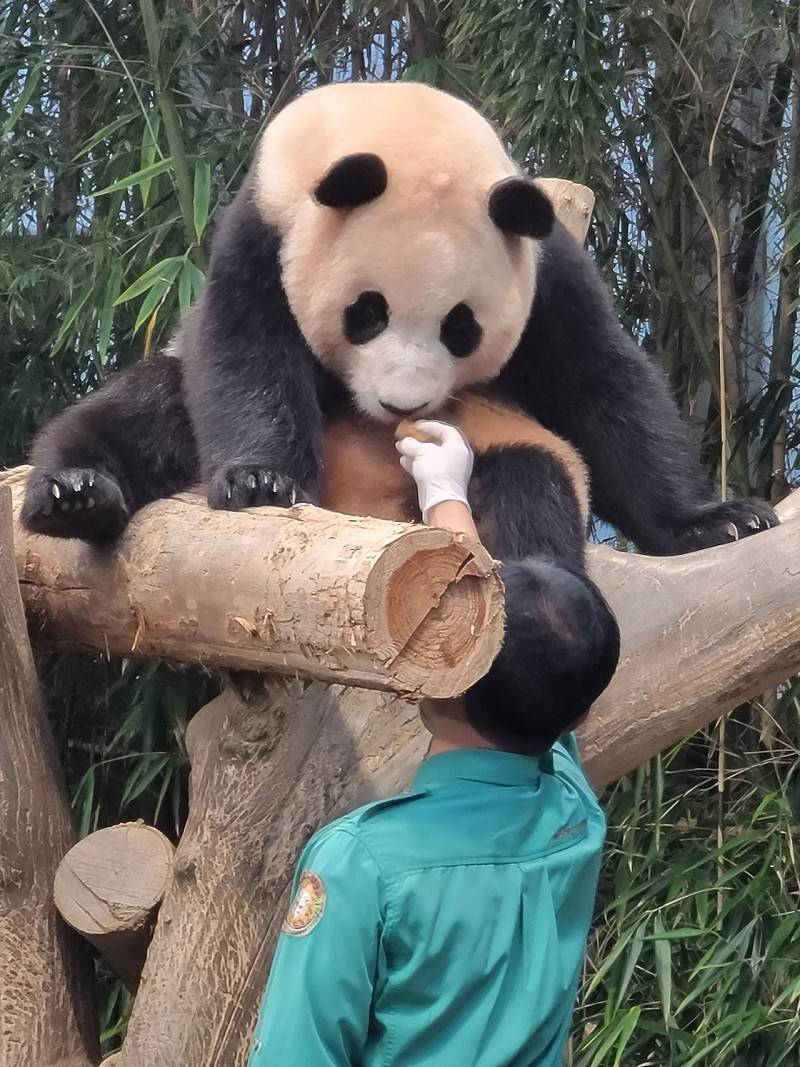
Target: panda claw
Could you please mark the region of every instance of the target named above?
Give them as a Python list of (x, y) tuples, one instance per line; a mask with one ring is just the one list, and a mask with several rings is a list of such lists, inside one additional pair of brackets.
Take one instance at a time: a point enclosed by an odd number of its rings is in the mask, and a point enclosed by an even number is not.
[(250, 474), (247, 478), (247, 484), (249, 489), (254, 490), (257, 488), (257, 480), (254, 475)]
[(291, 492), (290, 497), (291, 505), (294, 506), (297, 501), (297, 491), (293, 488)]
[(51, 486), (51, 492), (54, 498), (58, 500), (61, 496), (61, 492), (60, 488), (58, 484), (54, 482)]
[(747, 523), (748, 528), (752, 530), (759, 530), (761, 527), (761, 523), (758, 517), (754, 515)]
[(726, 530), (730, 538), (735, 541), (739, 541), (739, 532), (737, 527), (731, 522), (726, 525)]

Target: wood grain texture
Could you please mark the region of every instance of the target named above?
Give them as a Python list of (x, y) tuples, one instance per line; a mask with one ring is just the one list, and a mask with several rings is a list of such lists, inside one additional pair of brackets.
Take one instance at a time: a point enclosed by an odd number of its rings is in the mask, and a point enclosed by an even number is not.
[[(134, 517), (118, 549), (103, 553), (79, 541), (28, 535), (16, 524), (18, 572), (33, 637), (56, 649), (86, 648), (118, 655), (136, 654), (237, 669), (303, 675), (329, 682), (435, 697), (459, 695), (485, 673), (501, 645), (503, 628), (503, 593), (497, 567), (483, 547), (451, 531), (346, 516), (307, 506), (290, 509), (259, 508), (241, 512), (210, 511), (200, 495), (186, 494), (149, 505)], [(17, 515), (23, 499), (27, 467), (3, 475), (13, 492)]]
[(132, 992), (137, 989), (158, 909), (172, 877), (174, 846), (160, 831), (141, 822), (120, 824), (95, 831), (73, 846), (60, 863), (54, 881), (54, 902), (62, 918), (96, 948)]
[(27, 635), (14, 558), (10, 491), (0, 487), (0, 732), (0, 1065), (6, 1067), (87, 1067), (99, 1058), (97, 1023), (94, 1008), (93, 973), (87, 947), (60, 921), (52, 901), (52, 884), (57, 863), (75, 839), (68, 804)]

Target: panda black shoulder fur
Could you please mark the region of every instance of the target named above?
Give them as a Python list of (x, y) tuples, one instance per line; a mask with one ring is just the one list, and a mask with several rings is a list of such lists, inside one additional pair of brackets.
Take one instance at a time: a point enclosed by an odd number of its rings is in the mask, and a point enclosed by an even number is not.
[(553, 216), (551, 204), (534, 183), (520, 176), (492, 129), (470, 106), (436, 90), (407, 82), (325, 86), (292, 103), (269, 125), (246, 183), (226, 213), (216, 236), (206, 290), (179, 329), (168, 354), (142, 362), (56, 419), (36, 440), (23, 520), (31, 531), (103, 541), (118, 535), (135, 509), (203, 479), (211, 507), (231, 509), (309, 501), (399, 518), (397, 494), (371, 500), (355, 461), (369, 448), (376, 468), (398, 418), (441, 416), (460, 422), (478, 450), (470, 499), (488, 548), (502, 560), (536, 559), (505, 577), (529, 588), (527, 596), (508, 601), (542, 605), (542, 620), (552, 605), (567, 602), (570, 583), (596, 641), (584, 650), (596, 696), (597, 663), (615, 661), (613, 619), (583, 570), (587, 464), (595, 510), (648, 552), (666, 554), (722, 543), (778, 521), (763, 501), (715, 502), (687, 448), (685, 433), (663, 380), (622, 330), (590, 259)]

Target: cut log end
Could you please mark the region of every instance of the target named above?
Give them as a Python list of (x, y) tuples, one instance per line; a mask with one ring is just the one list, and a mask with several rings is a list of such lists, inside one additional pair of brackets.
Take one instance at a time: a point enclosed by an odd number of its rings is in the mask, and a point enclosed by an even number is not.
[(137, 987), (157, 910), (171, 877), (174, 849), (168, 839), (156, 829), (140, 823), (118, 825), (97, 831), (76, 844), (66, 855), (59, 866), (54, 881), (54, 901), (62, 919), (94, 945), (131, 990)]
[(460, 535), (454, 540), (448, 531), (419, 527), (389, 546), (367, 582), (365, 605), (369, 629), (376, 634), (378, 645), (385, 639), (393, 674), (409, 692), (432, 697), (449, 697), (468, 688), (487, 671), (502, 644), (503, 588), (493, 560), (481, 546)]

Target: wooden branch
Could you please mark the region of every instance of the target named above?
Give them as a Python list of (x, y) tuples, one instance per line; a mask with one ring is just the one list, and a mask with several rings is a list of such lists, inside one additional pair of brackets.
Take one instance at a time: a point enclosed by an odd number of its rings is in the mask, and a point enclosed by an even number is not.
[(85, 947), (60, 921), (52, 903), (51, 889), (56, 864), (74, 840), (68, 805), (27, 635), (14, 558), (10, 491), (0, 487), (0, 740), (0, 1064), (4, 1067), (83, 1067), (96, 1063), (99, 1051), (91, 962)]
[[(135, 516), (119, 549), (103, 554), (81, 542), (28, 535), (17, 525), (17, 565), (32, 634), (56, 649), (87, 648), (119, 655), (137, 654), (239, 669), (303, 675), (327, 681), (439, 698), (460, 694), (485, 673), (501, 645), (503, 622), (502, 586), (495, 565), (483, 547), (450, 531), (349, 517), (306, 506), (288, 510), (263, 508), (242, 512), (211, 512), (200, 496), (187, 494), (153, 504)], [(26, 467), (4, 475), (13, 492), (17, 514), (23, 500)]]
[(622, 653), (619, 670), (581, 732), (582, 751), (592, 781), (599, 787), (638, 767), (649, 758), (800, 670), (800, 494), (798, 490), (777, 507), (783, 525), (732, 545), (676, 557), (656, 558), (616, 553), (604, 547), (591, 550), (591, 572), (618, 617), (622, 636)]
[(582, 185), (563, 179), (552, 178), (548, 179), (540, 178), (535, 181), (551, 199), (557, 218), (581, 244), (585, 242), (596, 197), (590, 189)]
[(64, 920), (94, 946), (133, 993), (137, 990), (158, 910), (172, 875), (174, 848), (170, 841), (156, 829), (140, 822), (117, 825), (96, 831), (80, 841), (66, 854), (58, 868), (54, 882), (54, 904)]

